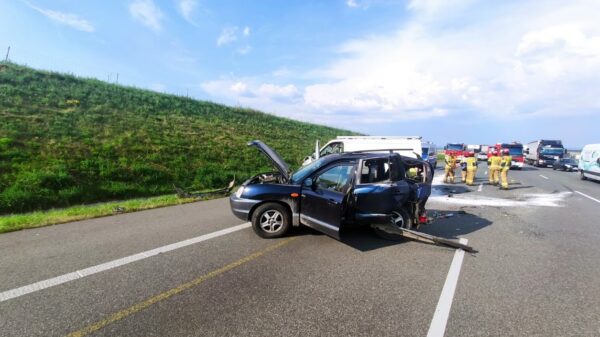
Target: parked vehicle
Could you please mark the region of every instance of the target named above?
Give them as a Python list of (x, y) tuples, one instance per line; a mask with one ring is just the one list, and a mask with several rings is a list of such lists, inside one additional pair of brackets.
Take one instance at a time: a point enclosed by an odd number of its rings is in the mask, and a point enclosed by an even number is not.
[(420, 136), (338, 136), (319, 149), (318, 142), (314, 153), (310, 156), (305, 157), (302, 165), (305, 166), (324, 156), (337, 153), (342, 153), (360, 151), (387, 152), (391, 149), (395, 152), (405, 156), (417, 158), (422, 155), (422, 142)]
[(525, 155), (525, 160), (528, 164), (536, 166), (550, 166), (557, 160), (564, 158), (566, 152), (560, 140), (539, 140), (528, 143), (524, 151)]
[(461, 143), (447, 143), (445, 147), (444, 148), (444, 153), (445, 155), (449, 155), (453, 154), (457, 157), (457, 161), (459, 162), (463, 160), (465, 155), (466, 148), (465, 144)]
[(579, 161), (578, 167), (580, 174), (580, 178), (583, 180), (587, 179), (591, 179), (600, 181), (600, 144), (590, 144), (584, 146), (581, 153)]
[(524, 156), (523, 145), (518, 142), (513, 142), (511, 143), (499, 143), (494, 146), (495, 149), (499, 151), (506, 149), (508, 149), (509, 153), (512, 158), (511, 169), (521, 169), (524, 164)]
[(230, 204), (233, 214), (241, 219), (251, 221), (254, 230), (259, 236), (267, 238), (281, 237), (293, 226), (305, 225), (339, 239), (341, 230), (348, 226), (367, 224), (393, 224), (399, 227), (409, 229), (427, 221), (425, 208), (425, 204), (431, 192), (432, 171), (429, 164), (425, 161), (400, 155), (396, 153), (372, 153), (356, 152), (327, 155), (292, 173), (283, 159), (272, 149), (260, 141), (252, 141), (247, 145), (256, 147), (270, 159), (277, 171), (259, 174), (244, 182), (240, 188), (230, 197)]
[(553, 170), (556, 170), (569, 171), (569, 172), (578, 170), (578, 164), (577, 160), (570, 158), (562, 158), (562, 159), (555, 161), (553, 165), (552, 166)]
[(431, 142), (427, 141), (423, 141), (422, 144), (421, 159), (422, 159), (430, 163), (430, 164), (434, 169), (437, 168), (437, 149), (435, 144)]
[(486, 161), (488, 157), (489, 146), (487, 145), (481, 145), (480, 150), (480, 152), (476, 154), (476, 157), (478, 161)]

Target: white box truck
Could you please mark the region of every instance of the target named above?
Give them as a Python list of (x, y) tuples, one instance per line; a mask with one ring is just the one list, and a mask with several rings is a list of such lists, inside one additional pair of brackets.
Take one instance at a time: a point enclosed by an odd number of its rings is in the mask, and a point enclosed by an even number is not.
[(303, 166), (306, 165), (323, 156), (335, 153), (355, 152), (359, 151), (366, 152), (385, 152), (391, 150), (402, 155), (414, 158), (418, 156), (422, 157), (423, 151), (422, 147), (423, 143), (420, 136), (339, 136), (327, 143), (320, 149), (317, 142), (315, 153), (304, 158)]

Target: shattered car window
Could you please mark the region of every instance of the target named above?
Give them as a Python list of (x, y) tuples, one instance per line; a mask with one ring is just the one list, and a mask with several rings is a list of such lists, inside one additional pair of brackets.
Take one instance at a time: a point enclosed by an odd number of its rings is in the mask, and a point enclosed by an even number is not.
[(361, 183), (374, 183), (386, 181), (390, 179), (390, 167), (388, 159), (384, 158), (378, 159), (366, 160), (363, 164), (361, 171)]

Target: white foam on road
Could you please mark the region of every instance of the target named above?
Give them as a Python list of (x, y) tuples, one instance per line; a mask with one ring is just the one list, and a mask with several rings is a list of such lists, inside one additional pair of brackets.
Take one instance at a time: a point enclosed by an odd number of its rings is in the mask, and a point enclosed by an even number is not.
[(0, 302), (6, 301), (15, 298), (51, 287), (75, 280), (118, 267), (153, 256), (171, 251), (205, 241), (251, 227), (251, 223), (248, 222), (243, 224), (227, 228), (214, 232), (153, 249), (90, 267), (27, 285), (6, 291), (0, 293)]
[[(461, 268), (464, 257), (464, 250), (460, 249), (456, 249), (444, 286), (434, 313), (430, 327), (428, 331), (427, 337), (443, 337), (445, 333), (447, 323), (449, 315), (460, 273)], [(465, 238), (461, 238), (459, 242), (466, 245), (469, 241)]]
[(476, 191), (481, 192), (483, 188), (483, 184), (481, 184), (478, 186), (478, 190)]
[(501, 198), (487, 197), (475, 195), (470, 196), (454, 195), (452, 197), (444, 196), (431, 196), (428, 200), (428, 202), (436, 202), (448, 204), (468, 206), (482, 206), (505, 207), (529, 207), (533, 206), (552, 207), (563, 207), (562, 201), (567, 197), (573, 193), (571, 192), (559, 192), (561, 193), (547, 194), (525, 194), (520, 196), (520, 200), (507, 199)]
[(543, 178), (548, 180), (549, 178), (545, 176), (540, 174), (539, 176)]

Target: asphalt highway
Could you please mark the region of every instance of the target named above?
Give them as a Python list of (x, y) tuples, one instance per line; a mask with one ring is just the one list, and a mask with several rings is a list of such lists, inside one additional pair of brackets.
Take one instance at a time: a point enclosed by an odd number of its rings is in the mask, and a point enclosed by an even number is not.
[[(429, 212), (438, 218), (421, 231), (450, 238), (465, 238), (478, 252), (458, 259), (456, 250), (412, 241), (391, 242), (377, 238), (369, 228), (347, 231), (341, 242), (306, 228), (296, 229), (289, 237), (275, 240), (261, 239), (230, 213), (227, 198), (107, 217), (0, 235), (0, 336), (428, 336), (566, 336), (600, 336), (600, 183), (579, 180), (577, 173), (557, 172), (550, 169), (527, 167), (520, 171), (510, 171), (510, 191), (503, 191), (487, 183), (485, 164), (480, 165), (475, 186), (467, 187), (463, 184), (445, 185), (436, 179), (435, 194), (428, 203)], [(444, 319), (435, 315), (445, 305), (450, 314)], [(457, 277), (455, 288), (450, 286), (452, 277)], [(441, 334), (431, 327), (442, 325)]]

